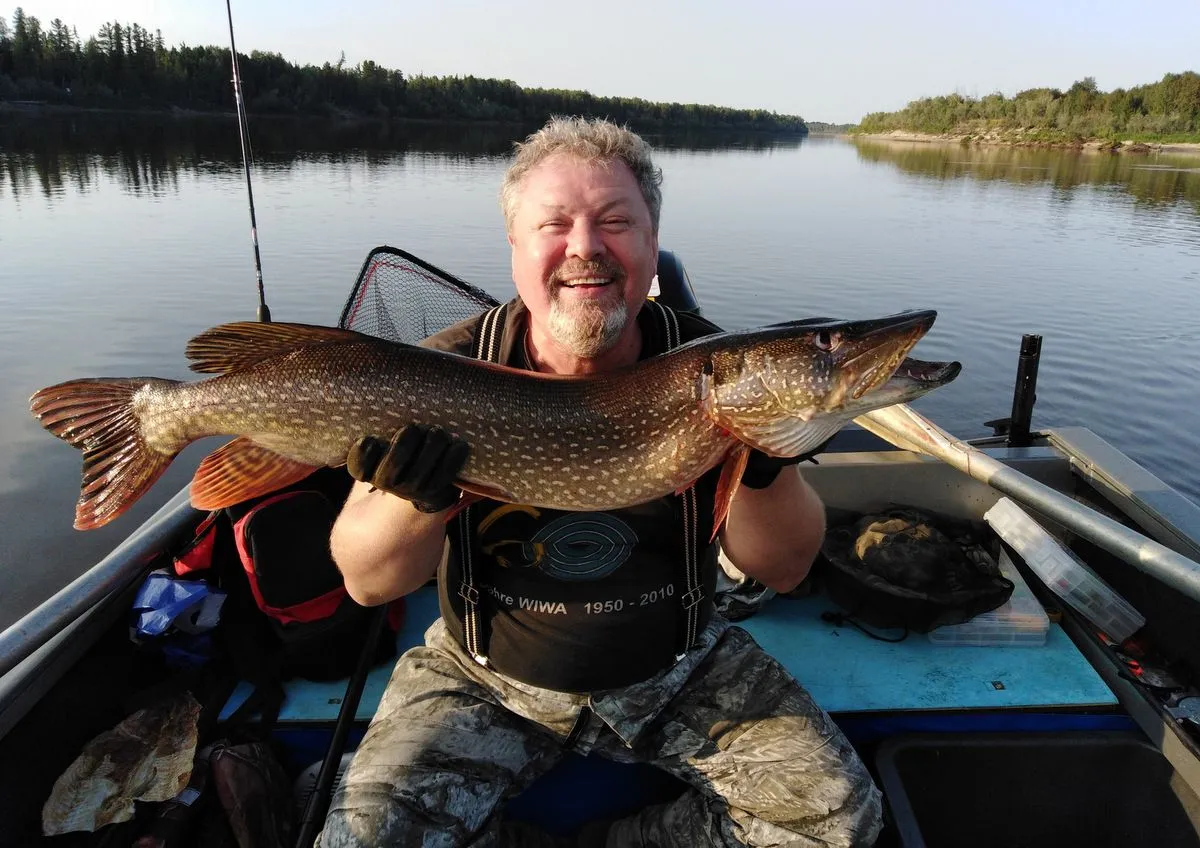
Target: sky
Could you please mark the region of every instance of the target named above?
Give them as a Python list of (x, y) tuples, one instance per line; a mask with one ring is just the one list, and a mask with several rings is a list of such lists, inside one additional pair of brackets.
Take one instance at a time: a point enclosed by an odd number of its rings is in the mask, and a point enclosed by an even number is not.
[[(1092, 75), (1102, 91), (1157, 81), (1166, 73), (1200, 69), (1200, 1), (1164, 0), (1144, 7), (1121, 0), (957, 0), (859, 0), (808, 2), (777, 0), (613, 0), (593, 4), (550, 0), (341, 0), (231, 0), (238, 52), (271, 51), (299, 64), (336, 63), (343, 52), (351, 65), (367, 58), (410, 75), (467, 75), (510, 79), (523, 86), (582, 89), (598, 95), (764, 109), (817, 121), (852, 123), (872, 111), (892, 111), (919, 97), (955, 93), (977, 97), (996, 91), (1009, 95), (1030, 87), (1066, 87)], [(107, 20), (162, 30), (167, 45), (229, 44), (228, 20), (223, 0), (22, 0), (23, 9), (47, 23), (57, 16), (87, 39)]]

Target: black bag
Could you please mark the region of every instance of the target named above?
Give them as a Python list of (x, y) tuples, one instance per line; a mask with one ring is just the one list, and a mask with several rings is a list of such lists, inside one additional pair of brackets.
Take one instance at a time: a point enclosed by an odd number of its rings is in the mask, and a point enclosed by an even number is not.
[[(147, 806), (133, 848), (292, 848), (297, 822), (290, 781), (268, 744), (260, 741), (236, 742), (223, 738), (197, 751), (188, 785), (175, 799)], [(126, 838), (120, 844), (131, 845)]]
[[(298, 677), (315, 680), (336, 680), (352, 674), (375, 612), (356, 603), (346, 592), (344, 581), (329, 553), (330, 530), (353, 481), (343, 469), (320, 469), (304, 481), (274, 493), (213, 513), (201, 526), (195, 539), (175, 557), (175, 573), (181, 577), (206, 579), (227, 593), (216, 634), (239, 677), (257, 687), (255, 694), (239, 711), (240, 717), (259, 709), (265, 723), (272, 722), (282, 699), (282, 681)], [(404, 603), (401, 598), (389, 605), (388, 622), (374, 648), (374, 665), (396, 655), (396, 637), (403, 618)]]
[(243, 848), (292, 848), (297, 823), (292, 799), (291, 784), (286, 774), (266, 744), (259, 742), (238, 744), (216, 744), (210, 758), (212, 781), (237, 845)]
[(846, 616), (825, 616), (831, 620), (847, 617), (877, 628), (902, 628), (924, 634), (940, 626), (961, 623), (1004, 604), (1013, 593), (1013, 583), (1000, 575), (995, 557), (988, 550), (988, 538), (982, 529), (966, 522), (936, 517), (908, 508), (894, 508), (882, 513), (850, 518), (830, 525), (816, 566), (830, 598), (845, 610)]

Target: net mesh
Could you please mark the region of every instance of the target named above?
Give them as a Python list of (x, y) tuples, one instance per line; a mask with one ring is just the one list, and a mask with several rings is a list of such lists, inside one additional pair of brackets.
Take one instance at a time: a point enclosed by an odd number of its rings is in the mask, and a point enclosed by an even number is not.
[(413, 344), (455, 323), (496, 305), (498, 301), (486, 292), (400, 249), (384, 246), (373, 249), (364, 263), (344, 309), (339, 325), (344, 328), (407, 344)]

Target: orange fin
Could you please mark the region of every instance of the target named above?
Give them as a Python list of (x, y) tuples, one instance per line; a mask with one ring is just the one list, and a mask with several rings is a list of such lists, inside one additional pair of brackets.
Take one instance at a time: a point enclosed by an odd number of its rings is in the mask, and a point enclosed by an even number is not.
[(143, 439), (140, 424), (132, 409), (133, 394), (149, 384), (168, 391), (177, 382), (153, 378), (77, 379), (42, 389), (30, 398), (30, 410), (46, 430), (84, 452), (81, 491), (76, 507), (74, 527), (79, 530), (95, 529), (108, 523), (123, 513), (153, 485), (174, 458), (175, 453), (163, 453), (150, 448)]
[(749, 446), (743, 443), (739, 443), (732, 447), (726, 456), (719, 480), (715, 497), (713, 530), (709, 542), (713, 541), (727, 517), (734, 497), (737, 492), (748, 461), (750, 450)]
[(382, 341), (353, 331), (332, 327), (290, 323), (234, 322), (217, 326), (196, 336), (188, 342), (185, 352), (192, 370), (201, 373), (222, 373), (250, 366), (270, 358), (285, 355), (296, 350), (323, 344), (361, 342), (365, 340)]
[(454, 484), (462, 490), (462, 494), (459, 500), (447, 513), (446, 520), (448, 522), (472, 504), (485, 499), (489, 499), (507, 503), (516, 503), (516, 498), (511, 493), (496, 487), (456, 480)]
[(474, 503), (483, 500), (484, 496), (470, 492), (464, 491), (458, 501), (447, 513), (445, 520), (447, 523)]
[(477, 496), (471, 502), (486, 498), (506, 503), (513, 503), (517, 502), (516, 496), (498, 487), (494, 487), (481, 484), (472, 483), (456, 480), (454, 484), (467, 493)]
[(206, 456), (198, 468), (191, 484), (191, 503), (195, 508), (203, 510), (216, 510), (273, 492), (304, 479), (320, 467), (294, 461), (257, 444), (246, 437), (239, 437)]

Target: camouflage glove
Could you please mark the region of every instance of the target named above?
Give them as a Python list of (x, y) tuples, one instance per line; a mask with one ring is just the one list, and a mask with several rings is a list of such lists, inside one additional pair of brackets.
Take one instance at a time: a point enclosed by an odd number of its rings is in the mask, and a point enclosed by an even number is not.
[(752, 489), (765, 489), (774, 482), (783, 467), (810, 460), (817, 465), (816, 455), (823, 452), (833, 438), (831, 437), (816, 448), (795, 457), (772, 457), (756, 449), (751, 450), (742, 479), (740, 484)]
[(412, 502), (417, 510), (427, 513), (439, 512), (453, 505), (459, 497), (459, 489), (452, 483), (465, 465), (470, 445), (440, 427), (412, 424), (401, 429), (388, 441), (372, 436), (364, 436), (352, 446), (347, 456), (347, 469), (353, 478)]

